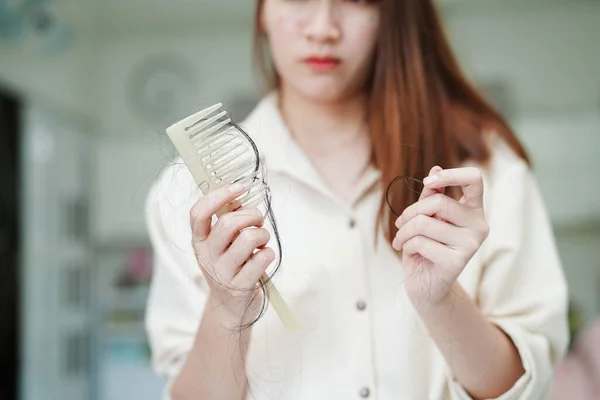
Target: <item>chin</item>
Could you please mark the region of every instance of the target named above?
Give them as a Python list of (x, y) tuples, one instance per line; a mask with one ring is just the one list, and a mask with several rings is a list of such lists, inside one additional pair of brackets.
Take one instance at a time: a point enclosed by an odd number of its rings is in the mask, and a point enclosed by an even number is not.
[(329, 80), (319, 79), (311, 79), (310, 81), (300, 82), (292, 86), (295, 86), (295, 90), (302, 96), (311, 101), (319, 103), (329, 103), (339, 101), (351, 95), (349, 87), (338, 82), (333, 82)]

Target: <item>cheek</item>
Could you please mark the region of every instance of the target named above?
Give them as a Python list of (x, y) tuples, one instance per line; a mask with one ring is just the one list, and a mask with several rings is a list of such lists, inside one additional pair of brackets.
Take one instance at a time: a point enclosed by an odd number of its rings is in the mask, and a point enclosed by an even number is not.
[(283, 40), (288, 40), (300, 37), (300, 35), (306, 23), (306, 21), (298, 15), (290, 11), (282, 11), (274, 16), (270, 31), (275, 38)]
[(351, 22), (350, 27), (352, 28), (347, 30), (347, 32), (352, 32), (348, 38), (350, 43), (352, 43), (353, 50), (361, 54), (365, 54), (370, 53), (375, 44), (377, 38), (379, 27), (379, 18), (376, 14), (367, 18), (358, 18)]
[(296, 15), (282, 10), (272, 17), (268, 23), (267, 28), (272, 56), (281, 69), (294, 58), (294, 54), (297, 50), (302, 37), (301, 33), (305, 22)]
[(366, 63), (371, 59), (372, 55), (375, 50), (377, 34), (375, 30), (366, 29), (360, 33), (357, 29), (356, 35), (353, 37), (348, 50), (351, 57), (355, 59), (358, 64), (357, 67), (360, 67)]
[(275, 18), (269, 30), (269, 38), (271, 54), (274, 60), (280, 69), (285, 67), (293, 57), (293, 50), (297, 41), (298, 23), (293, 17), (283, 15)]

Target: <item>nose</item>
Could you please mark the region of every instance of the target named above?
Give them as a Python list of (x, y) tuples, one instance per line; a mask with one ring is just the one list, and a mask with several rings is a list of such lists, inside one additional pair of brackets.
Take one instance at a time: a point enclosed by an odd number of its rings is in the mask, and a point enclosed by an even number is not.
[(332, 1), (320, 1), (309, 22), (306, 26), (305, 33), (308, 40), (319, 42), (337, 42), (341, 37), (341, 31), (336, 16), (335, 7)]

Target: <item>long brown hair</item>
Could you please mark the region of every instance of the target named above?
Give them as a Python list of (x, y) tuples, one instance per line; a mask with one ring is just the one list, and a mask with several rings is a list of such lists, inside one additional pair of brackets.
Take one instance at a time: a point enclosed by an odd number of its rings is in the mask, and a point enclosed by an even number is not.
[[(477, 91), (466, 79), (445, 36), (437, 10), (431, 0), (381, 0), (381, 22), (375, 58), (369, 82), (369, 125), (373, 152), (372, 157), (374, 165), (381, 171), (381, 179), (386, 186), (398, 176), (423, 179), (435, 164), (445, 168), (455, 168), (468, 159), (485, 165), (491, 156), (484, 132), (492, 130), (503, 138), (518, 156), (529, 162), (526, 151), (504, 119)], [(419, 199), (419, 193), (411, 190), (392, 190), (388, 199), (383, 195), (378, 216), (379, 223), (384, 223), (387, 241), (391, 242), (395, 233), (395, 215), (388, 212), (388, 203), (398, 213)], [(271, 89), (279, 87), (279, 77), (269, 60), (260, 21), (263, 0), (257, 0), (254, 40), (256, 62)], [(455, 189), (451, 194), (458, 195)]]

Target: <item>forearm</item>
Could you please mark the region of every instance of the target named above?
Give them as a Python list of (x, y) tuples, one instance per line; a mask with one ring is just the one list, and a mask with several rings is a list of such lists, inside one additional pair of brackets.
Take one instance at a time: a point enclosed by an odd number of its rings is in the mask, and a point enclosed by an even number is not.
[(233, 327), (239, 325), (240, 320), (225, 313), (211, 298), (207, 303), (203, 317), (196, 335), (194, 344), (179, 375), (174, 382), (171, 393), (174, 400), (198, 400), (209, 399), (240, 400), (244, 399), (247, 383), (245, 369), (245, 361), (250, 335), (250, 329), (245, 329), (241, 332)]
[(446, 360), (454, 377), (473, 398), (477, 399), (497, 397), (509, 390), (524, 372), (523, 366), (518, 351), (508, 336), (499, 328), (486, 319), (481, 313), (476, 305), (468, 296), (459, 284), (455, 284), (453, 288), (443, 300), (436, 304), (428, 304), (424, 302), (416, 306), (418, 313)]

